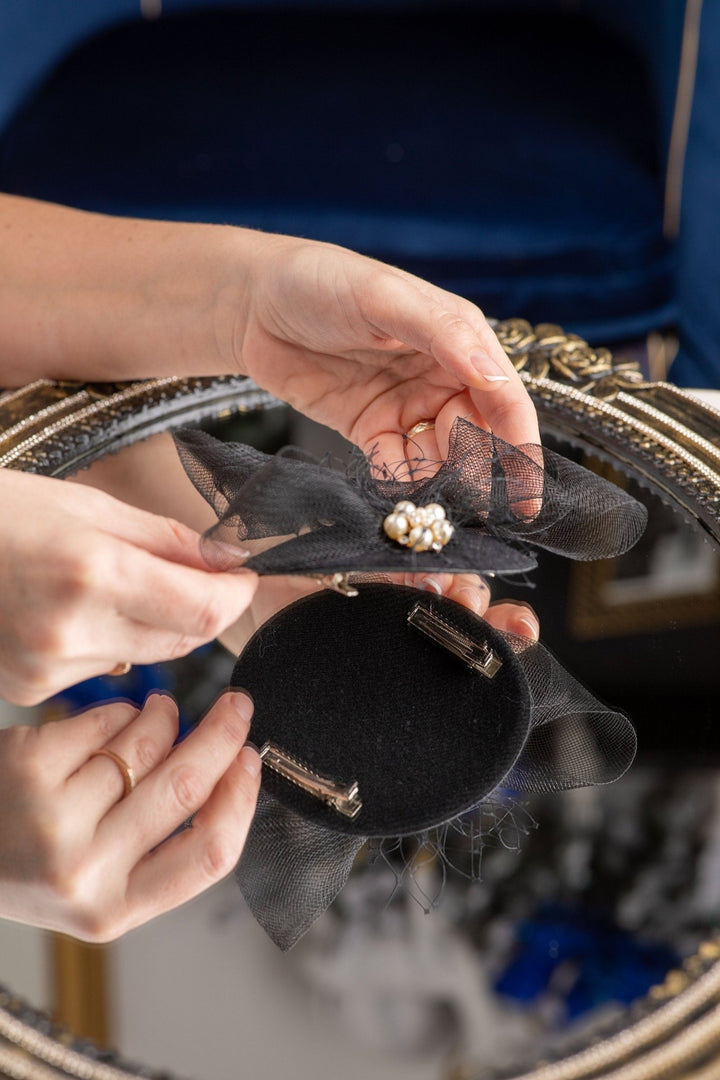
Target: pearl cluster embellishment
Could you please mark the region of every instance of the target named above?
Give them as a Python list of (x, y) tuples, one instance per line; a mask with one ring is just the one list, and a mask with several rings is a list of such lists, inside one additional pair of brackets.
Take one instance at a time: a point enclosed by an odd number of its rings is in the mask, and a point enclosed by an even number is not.
[(417, 552), (432, 550), (438, 552), (448, 543), (454, 532), (454, 528), (446, 518), (445, 511), (441, 505), (433, 503), (423, 507), (417, 507), (412, 502), (404, 500), (396, 504), (392, 513), (384, 519), (383, 526), (386, 535), (399, 544)]

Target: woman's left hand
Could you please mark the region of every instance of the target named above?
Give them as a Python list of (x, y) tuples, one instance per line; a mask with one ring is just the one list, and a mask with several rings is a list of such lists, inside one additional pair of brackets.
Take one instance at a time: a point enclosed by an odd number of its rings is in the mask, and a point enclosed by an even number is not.
[(335, 428), (366, 452), (375, 447), (379, 461), (396, 462), (405, 458), (402, 435), (421, 421), (436, 421), (435, 432), (422, 438), (421, 448), (428, 458), (445, 458), (449, 431), (455, 416), (463, 416), (516, 446), (540, 441), (534, 407), (518, 375), (478, 307), (407, 273), (335, 245), (233, 227), (136, 220), (92, 213), (0, 194), (0, 223), (5, 241), (0, 250), (0, 384), (15, 387), (38, 377), (99, 380), (175, 375), (249, 374), (258, 384), (312, 418)]
[(366, 452), (376, 450), (378, 462), (401, 462), (408, 454), (403, 434), (425, 419), (435, 421), (435, 431), (424, 434), (421, 452), (430, 459), (446, 457), (450, 426), (461, 415), (515, 445), (540, 442), (535, 410), (527, 391), (480, 310), (473, 304), (401, 271), (335, 246), (274, 235), (259, 243), (251, 261), (251, 276), (236, 323), (233, 348), (240, 367), (258, 383), (305, 414), (339, 431)]
[[(396, 585), (403, 585), (446, 597), (467, 608), (499, 630), (537, 641), (540, 633), (539, 620), (533, 608), (528, 603), (512, 601), (491, 602), (490, 587), (483, 577), (469, 573), (456, 574), (442, 573), (408, 573), (404, 574), (382, 575)], [(261, 576), (253, 601), (239, 620), (219, 636), (220, 640), (231, 653), (240, 654), (254, 633), (274, 615), (295, 601), (323, 588), (322, 582), (305, 576)], [(352, 614), (352, 598), (347, 598), (348, 614)]]

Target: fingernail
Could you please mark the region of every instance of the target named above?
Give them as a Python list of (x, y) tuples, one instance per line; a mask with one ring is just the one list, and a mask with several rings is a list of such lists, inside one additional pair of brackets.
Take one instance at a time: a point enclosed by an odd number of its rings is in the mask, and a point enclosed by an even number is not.
[(530, 636), (534, 641), (538, 641), (540, 636), (539, 623), (534, 620), (529, 616), (519, 616), (517, 621), (528, 629), (528, 634), (525, 636)]
[(421, 589), (425, 591), (433, 591), (438, 595), (442, 595), (442, 588), (436, 580), (430, 577), (424, 577), (420, 579)]
[(249, 725), (253, 715), (254, 707), (252, 699), (245, 693), (231, 693), (226, 695), (230, 705), (234, 708), (243, 720)]
[(241, 766), (248, 774), (254, 778), (258, 776), (262, 767), (262, 760), (256, 748), (251, 743), (246, 743), (239, 756), (239, 762)]
[(469, 358), (471, 363), (478, 373), (486, 383), (495, 384), (509, 382), (509, 376), (505, 374), (497, 361), (488, 353), (484, 351), (476, 351), (471, 353)]
[(218, 539), (210, 537), (204, 537), (201, 544), (201, 555), (214, 570), (227, 571), (241, 569), (240, 562), (248, 558), (250, 552), (237, 545)]

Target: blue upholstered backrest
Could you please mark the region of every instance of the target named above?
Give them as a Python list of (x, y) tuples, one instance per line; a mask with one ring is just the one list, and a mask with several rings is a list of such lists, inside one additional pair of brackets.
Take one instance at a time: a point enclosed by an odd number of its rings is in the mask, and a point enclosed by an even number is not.
[(572, 12), (554, 0), (414, 3), (409, 0), (322, 3), (249, 0), (219, 7), (191, 0), (165, 0), (160, 21), (143, 21), (137, 0), (9, 0), (0, 12), (0, 188), (110, 212), (238, 223), (332, 240), (392, 261), (472, 298), (491, 313), (557, 321), (595, 338), (618, 340), (670, 322), (678, 314), (672, 252), (661, 236), (664, 175), (679, 55), (683, 0), (585, 0)]

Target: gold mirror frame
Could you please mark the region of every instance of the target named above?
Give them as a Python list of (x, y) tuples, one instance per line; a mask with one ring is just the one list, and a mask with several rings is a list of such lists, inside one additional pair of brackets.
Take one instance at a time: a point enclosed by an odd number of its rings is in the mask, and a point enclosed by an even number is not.
[[(623, 360), (551, 324), (532, 326), (522, 319), (491, 322), (501, 342), (522, 377), (537, 407), (543, 432), (580, 445), (646, 483), (698, 523), (720, 546), (720, 413), (671, 384), (645, 381), (636, 362)], [(149, 435), (191, 422), (272, 407), (277, 402), (244, 377), (188, 378), (170, 377), (136, 382), (80, 384), (42, 380), (0, 395), (0, 466), (63, 477)], [(720, 1074), (720, 937), (706, 940), (695, 954), (627, 1012), (621, 1026), (596, 1037), (592, 1044), (566, 1049), (558, 1060), (536, 1063), (525, 1071), (502, 1074), (507, 1080), (715, 1080)], [(119, 1056), (91, 1047), (0, 987), (0, 1075), (18, 1080), (129, 1080), (162, 1075), (124, 1062)], [(453, 1080), (499, 1080), (499, 1073), (489, 1070), (454, 1074)]]

